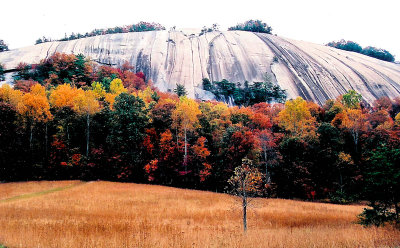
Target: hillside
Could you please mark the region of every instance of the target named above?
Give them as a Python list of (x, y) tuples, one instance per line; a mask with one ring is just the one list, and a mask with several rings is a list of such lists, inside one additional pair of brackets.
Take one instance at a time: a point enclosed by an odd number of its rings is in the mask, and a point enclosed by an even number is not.
[[(354, 223), (363, 206), (347, 206), (277, 199), (255, 199), (249, 212), (249, 230), (245, 236), (242, 231), (240, 202), (231, 196), (224, 194), (129, 183), (64, 181), (56, 182), (36, 182), (14, 183), (0, 184), (0, 243), (9, 247), (393, 247), (400, 244), (399, 232), (388, 228), (365, 228)], [(24, 193), (24, 197), (17, 196)]]
[(210, 95), (203, 92), (201, 83), (203, 78), (208, 78), (212, 81), (226, 79), (232, 82), (257, 81), (262, 80), (265, 73), (269, 74), (274, 82), (278, 82), (282, 88), (287, 90), (289, 99), (298, 96), (322, 104), (328, 99), (332, 99), (352, 88), (363, 95), (365, 100), (371, 103), (377, 98), (384, 96), (388, 96), (392, 98), (400, 96), (400, 65), (382, 61), (359, 54), (340, 50), (322, 45), (301, 41), (297, 41), (273, 35), (238, 31), (210, 32), (200, 36), (195, 30), (172, 31), (155, 31), (136, 33), (112, 34), (60, 42), (50, 42), (0, 53), (0, 63), (4, 64), (7, 69), (14, 69), (20, 62), (37, 63), (55, 52), (72, 53), (77, 54), (81, 53), (99, 63), (117, 66), (129, 61), (139, 71), (143, 71), (155, 84), (161, 91), (169, 91), (175, 88), (177, 83), (184, 84), (190, 96), (202, 99), (209, 99)]

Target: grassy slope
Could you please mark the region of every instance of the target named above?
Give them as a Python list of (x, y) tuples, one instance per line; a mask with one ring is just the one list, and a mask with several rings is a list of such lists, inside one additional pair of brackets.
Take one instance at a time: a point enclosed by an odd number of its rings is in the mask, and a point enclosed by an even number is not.
[[(246, 236), (242, 234), (240, 203), (229, 195), (157, 186), (104, 182), (93, 182), (52, 192), (48, 192), (52, 188), (57, 188), (69, 186), (64, 182), (47, 182), (49, 186), (40, 188), (48, 194), (36, 194), (29, 197), (0, 202), (0, 242), (9, 247), (222, 247), (370, 247), (383, 246), (392, 247), (400, 244), (400, 232), (386, 228), (364, 228), (354, 223), (357, 215), (361, 212), (363, 206), (346, 206), (275, 199), (257, 199), (253, 201), (253, 207), (249, 213), (249, 230)], [(13, 185), (21, 192), (30, 190), (31, 183), (21, 183)], [(3, 187), (12, 187), (8, 184), (1, 184), (0, 193)]]

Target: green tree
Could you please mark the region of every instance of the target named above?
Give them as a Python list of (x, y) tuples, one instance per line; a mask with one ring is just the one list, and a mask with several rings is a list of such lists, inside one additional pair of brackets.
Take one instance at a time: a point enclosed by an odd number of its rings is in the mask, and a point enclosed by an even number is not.
[(0, 64), (0, 81), (4, 81), (5, 79), (4, 72), (4, 68), (2, 64)]
[(0, 52), (6, 51), (10, 50), (9, 49), (6, 43), (2, 40), (0, 40)]
[(351, 51), (359, 53), (361, 53), (362, 49), (362, 48), (358, 43), (351, 41), (346, 41), (342, 39), (343, 40), (341, 40), (337, 42), (333, 41), (328, 43), (327, 46), (334, 47), (342, 50)]
[(369, 206), (371, 208), (366, 208), (360, 216), (360, 222), (365, 225), (374, 225), (378, 226), (383, 225), (387, 222), (393, 222), (400, 223), (400, 148), (391, 148), (386, 146), (382, 146), (371, 152), (371, 155), (369, 159), (369, 165), (365, 170), (365, 198), (370, 201)]
[(179, 96), (177, 97), (186, 96), (187, 94), (187, 92), (184, 85), (180, 84), (177, 84), (176, 89), (175, 87), (174, 92)]
[(349, 90), (347, 93), (342, 96), (343, 97), (342, 102), (345, 107), (350, 108), (359, 108), (359, 105), (362, 99), (362, 98), (361, 94), (358, 93), (354, 90)]
[(110, 145), (117, 154), (121, 154), (125, 159), (128, 169), (127, 174), (132, 173), (134, 169), (144, 168), (141, 165), (141, 158), (142, 144), (145, 134), (145, 128), (148, 124), (149, 119), (147, 115), (147, 111), (145, 107), (145, 104), (142, 99), (127, 93), (122, 93), (116, 97), (114, 105), (114, 111), (112, 112), (110, 121), (111, 127), (111, 133), (109, 139)]
[(260, 20), (249, 20), (245, 22), (238, 24), (235, 26), (228, 28), (228, 30), (240, 30), (253, 32), (266, 33), (271, 34), (273, 28)]

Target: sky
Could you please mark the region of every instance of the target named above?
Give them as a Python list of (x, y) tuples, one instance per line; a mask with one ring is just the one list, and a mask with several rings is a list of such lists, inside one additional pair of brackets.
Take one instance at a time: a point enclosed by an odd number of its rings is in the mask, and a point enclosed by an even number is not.
[(362, 46), (373, 46), (387, 50), (396, 56), (396, 60), (400, 62), (400, 34), (399, 30), (400, 22), (399, 14), (400, 0), (366, 0), (362, 1), (354, 0), (337, 0), (333, 1), (319, 0), (244, 0), (240, 1), (232, 0), (200, 0), (196, 1), (186, 0), (148, 0), (144, 1), (126, 0), (93, 1), (79, 0), (58, 1), (54, 0), (13, 0), (2, 2), (0, 6), (0, 38), (6, 42), (10, 49), (33, 45), (38, 38), (44, 36), (54, 39), (62, 38), (65, 34), (88, 32), (96, 28), (105, 28), (133, 24), (141, 21), (158, 22), (168, 28), (174, 26), (178, 28), (199, 28), (218, 23), (221, 30), (225, 30), (229, 27), (250, 19), (259, 19), (272, 26), (274, 34), (297, 40), (302, 40), (320, 44), (325, 44), (330, 41), (343, 39), (355, 41)]

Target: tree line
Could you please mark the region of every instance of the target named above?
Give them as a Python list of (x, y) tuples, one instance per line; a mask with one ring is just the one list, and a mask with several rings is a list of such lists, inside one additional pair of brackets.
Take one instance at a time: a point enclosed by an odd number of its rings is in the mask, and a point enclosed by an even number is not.
[(375, 101), (371, 106), (363, 103), (361, 95), (351, 90), (336, 99), (328, 100), (323, 107), (298, 97), (282, 103), (250, 102), (246, 105), (230, 107), (223, 102), (194, 100), (183, 96), (158, 91), (146, 77), (126, 63), (119, 68), (95, 65), (82, 55), (69, 55), (57, 53), (35, 65), (20, 64), (20, 70), (14, 77), (14, 88), (4, 84), (0, 89), (0, 181), (81, 179), (85, 180), (104, 180), (149, 183), (222, 192), (226, 192), (230, 182), (242, 172), (238, 171), (246, 160), (246, 171), (256, 171), (257, 178), (262, 180), (262, 187), (256, 191), (262, 196), (306, 199), (310, 200), (325, 199), (337, 203), (346, 203), (362, 199), (370, 199), (371, 207), (363, 215), (363, 223), (375, 224), (385, 220), (399, 220), (400, 174), (400, 99), (391, 99), (384, 97)]
[(352, 41), (346, 41), (342, 39), (342, 40), (338, 41), (334, 41), (327, 43), (327, 47), (328, 46), (336, 48), (343, 50), (357, 52), (355, 53), (360, 53), (371, 57), (390, 62), (394, 62), (395, 61), (395, 57), (388, 51), (384, 49), (374, 47), (370, 46), (363, 48), (357, 43)]
[[(65, 33), (65, 37), (57, 40), (55, 41), (65, 41), (96, 36), (108, 34), (122, 33), (135, 32), (141, 32), (150, 31), (165, 30), (164, 26), (158, 23), (152, 22), (147, 22), (141, 21), (136, 24), (127, 25), (123, 26), (118, 26), (113, 28), (101, 29), (95, 29), (90, 32), (87, 32), (83, 34), (77, 33), (72, 33), (68, 37)], [(38, 38), (35, 43), (36, 44), (37, 44), (54, 41), (50, 38), (48, 38), (44, 36), (42, 38)]]

